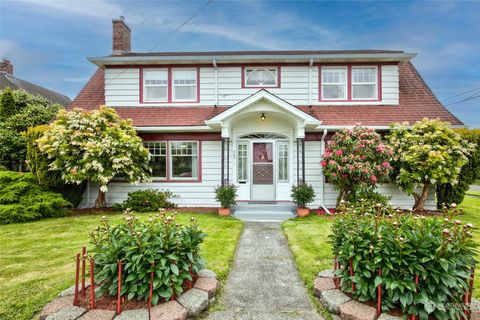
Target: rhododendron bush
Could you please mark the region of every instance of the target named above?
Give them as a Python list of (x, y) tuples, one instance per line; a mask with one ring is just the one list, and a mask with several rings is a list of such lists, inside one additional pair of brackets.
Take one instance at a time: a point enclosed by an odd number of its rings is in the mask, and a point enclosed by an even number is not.
[(142, 141), (137, 135), (130, 120), (121, 119), (114, 109), (103, 106), (100, 109), (88, 112), (80, 109), (75, 109), (69, 112), (62, 110), (58, 113), (56, 120), (38, 141), (38, 148), (47, 154), (49, 158), (53, 160), (50, 164), (50, 170), (59, 171), (65, 182), (79, 184), (86, 180), (100, 184), (98, 197), (95, 203), (96, 207), (105, 207), (105, 193), (108, 189), (108, 183), (116, 176), (120, 176), (133, 183), (148, 181), (151, 170), (149, 166), (150, 155), (147, 149), (143, 146)]
[(327, 144), (321, 163), (323, 168), (324, 174), (339, 192), (338, 201), (344, 200), (362, 191), (375, 188), (377, 183), (385, 181), (393, 169), (390, 163), (393, 153), (392, 148), (382, 142), (381, 137), (375, 130), (357, 125), (351, 129), (343, 129), (337, 132)]
[(404, 191), (414, 196), (415, 202), (413, 209), (418, 211), (423, 210), (431, 186), (448, 183), (455, 185), (461, 169), (468, 161), (467, 155), (475, 149), (475, 145), (463, 140), (460, 135), (448, 127), (449, 123), (434, 119), (425, 119), (417, 122), (411, 127), (406, 123), (394, 125), (389, 137), (390, 145), (396, 149), (394, 160), (395, 167), (399, 169), (396, 178), (396, 184)]

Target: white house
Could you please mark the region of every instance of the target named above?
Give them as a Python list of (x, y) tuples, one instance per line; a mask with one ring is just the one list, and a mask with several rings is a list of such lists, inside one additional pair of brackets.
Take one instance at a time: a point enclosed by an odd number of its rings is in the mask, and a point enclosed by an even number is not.
[[(103, 104), (115, 108), (122, 117), (131, 119), (152, 155), (153, 181), (139, 186), (117, 181), (110, 184), (106, 201), (110, 204), (124, 200), (128, 192), (140, 188), (168, 189), (180, 197), (175, 200), (180, 206), (201, 207), (219, 206), (214, 200), (214, 187), (227, 182), (239, 185), (239, 201), (290, 201), (291, 185), (303, 180), (314, 186), (318, 197), (311, 207), (331, 208), (335, 206), (337, 194), (324, 178), (320, 164), (322, 151), (326, 142), (336, 130), (359, 123), (385, 132), (392, 122), (407, 121), (412, 122), (428, 117), (448, 121), (453, 125), (463, 125), (437, 99), (410, 62), (416, 55), (400, 51), (378, 50), (305, 51), (177, 52), (135, 53), (130, 51), (130, 30), (122, 18), (113, 20), (113, 55), (88, 59), (99, 68), (69, 107), (94, 109)], [(406, 208), (412, 206), (414, 200), (391, 185), (381, 185), (378, 190), (391, 196), (393, 204)], [(89, 185), (83, 205), (93, 206), (97, 191), (96, 186)], [(434, 192), (431, 192), (425, 208), (435, 208)]]

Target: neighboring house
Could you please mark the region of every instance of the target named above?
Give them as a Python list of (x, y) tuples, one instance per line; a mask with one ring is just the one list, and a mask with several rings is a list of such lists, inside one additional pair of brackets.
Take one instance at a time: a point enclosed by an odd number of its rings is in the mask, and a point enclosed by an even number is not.
[[(309, 51), (172, 52), (136, 53), (130, 52), (130, 30), (122, 18), (113, 21), (113, 55), (88, 59), (99, 68), (69, 107), (94, 109), (103, 104), (115, 108), (122, 117), (131, 119), (152, 155), (153, 182), (136, 186), (120, 181), (110, 183), (107, 200), (109, 204), (124, 200), (129, 191), (147, 187), (170, 190), (179, 196), (175, 201), (181, 206), (218, 206), (214, 199), (214, 187), (222, 183), (233, 183), (239, 186), (239, 201), (290, 201), (290, 190), (292, 185), (304, 180), (315, 187), (317, 197), (312, 207), (334, 207), (337, 195), (330, 184), (325, 182), (320, 163), (325, 143), (336, 130), (359, 123), (385, 132), (392, 122), (406, 121), (413, 122), (426, 117), (443, 119), (455, 126), (462, 125), (437, 99), (409, 61), (416, 55), (400, 51), (374, 50)], [(392, 204), (406, 208), (411, 207), (414, 200), (391, 185), (383, 185), (378, 188), (382, 193), (392, 196)], [(84, 200), (84, 205), (93, 206), (97, 190), (91, 185)], [(435, 208), (434, 192), (430, 192), (427, 208)]]
[(8, 87), (13, 90), (21, 89), (25, 91), (34, 95), (39, 95), (53, 102), (61, 105), (67, 107), (71, 102), (70, 98), (66, 96), (56, 92), (34, 84), (24, 80), (18, 78), (13, 75), (13, 66), (10, 60), (4, 58), (3, 61), (0, 61), (0, 91)]

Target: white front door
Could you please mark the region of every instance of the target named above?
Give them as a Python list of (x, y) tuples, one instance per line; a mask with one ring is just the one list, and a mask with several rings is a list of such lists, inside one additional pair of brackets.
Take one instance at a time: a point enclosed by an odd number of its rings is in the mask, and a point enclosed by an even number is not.
[(256, 201), (273, 201), (276, 199), (275, 194), (275, 160), (275, 145), (273, 141), (257, 141), (252, 141), (252, 155), (251, 186), (251, 200)]

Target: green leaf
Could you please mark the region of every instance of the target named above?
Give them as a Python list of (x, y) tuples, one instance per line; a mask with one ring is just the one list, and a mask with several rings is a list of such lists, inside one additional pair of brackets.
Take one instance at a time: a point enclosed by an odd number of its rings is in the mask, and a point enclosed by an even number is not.
[(383, 282), (383, 280), (382, 276), (378, 275), (377, 275), (374, 281), (374, 286), (377, 287), (377, 286), (382, 284)]
[(179, 275), (179, 271), (178, 267), (174, 264), (173, 263), (170, 267), (172, 272), (176, 275), (178, 276)]

